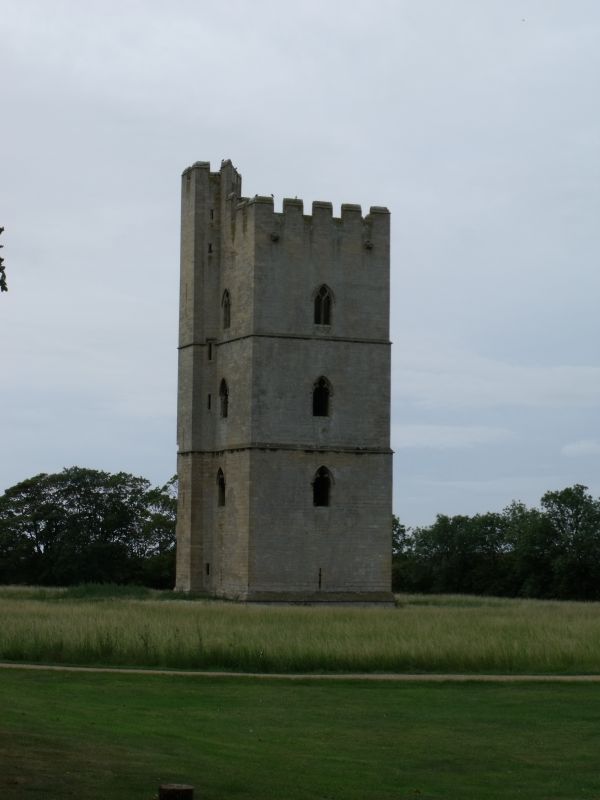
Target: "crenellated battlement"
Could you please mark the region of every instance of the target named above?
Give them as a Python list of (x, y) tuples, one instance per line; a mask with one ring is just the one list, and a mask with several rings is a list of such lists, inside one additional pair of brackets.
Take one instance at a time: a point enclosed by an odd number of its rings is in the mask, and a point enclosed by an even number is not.
[[(311, 213), (306, 215), (304, 201), (298, 198), (283, 198), (281, 211), (275, 210), (274, 196), (255, 195), (251, 198), (238, 197), (230, 212), (232, 225), (231, 230), (232, 239), (237, 242), (236, 247), (242, 247), (240, 237), (252, 236), (255, 243), (268, 242), (283, 249), (281, 255), (291, 264), (290, 256), (304, 243), (315, 253), (320, 249), (337, 246), (336, 257), (343, 257), (348, 267), (350, 261), (358, 259), (358, 252), (379, 253), (385, 261), (389, 248), (389, 210), (381, 206), (372, 206), (364, 217), (360, 204), (341, 204), (340, 215), (335, 217), (332, 202), (317, 200), (312, 202)], [(346, 248), (343, 252), (339, 249), (345, 240), (355, 249), (351, 252)]]
[(357, 217), (366, 221), (371, 215), (381, 215), (390, 216), (389, 208), (380, 206), (371, 206), (368, 214), (363, 217), (361, 204), (345, 203), (341, 205), (341, 212), (339, 217), (333, 216), (333, 204), (328, 201), (321, 201), (317, 200), (312, 202), (312, 211), (310, 215), (304, 213), (304, 200), (297, 198), (283, 198), (281, 213), (275, 211), (275, 201), (273, 196), (266, 196), (256, 195), (252, 198), (242, 197), (237, 198), (236, 210), (243, 210), (254, 205), (269, 206), (274, 216), (278, 218), (284, 218), (287, 214), (296, 218), (300, 215), (308, 222), (315, 217), (323, 218), (328, 217), (333, 221), (343, 221), (347, 219), (355, 221)]
[[(316, 200), (312, 202), (311, 214), (304, 214), (304, 200), (297, 198), (283, 198), (281, 211), (275, 211), (275, 203), (273, 195), (246, 197), (241, 196), (241, 177), (230, 160), (226, 159), (222, 161), (220, 169), (212, 172), (210, 162), (204, 161), (197, 161), (183, 171), (182, 176), (189, 181), (196, 170), (208, 173), (209, 182), (224, 187), (228, 181), (234, 190), (226, 193), (225, 199), (233, 205), (232, 212), (247, 210), (253, 206), (268, 207), (275, 218), (281, 222), (289, 217), (297, 221), (299, 216), (303, 217), (306, 222), (316, 219), (320, 221), (328, 218), (333, 222), (355, 222), (360, 219), (366, 222), (375, 215), (382, 215), (389, 216), (389, 211), (386, 207), (378, 206), (371, 206), (368, 213), (363, 216), (361, 204), (341, 203), (340, 216), (334, 216), (332, 202)], [(268, 208), (261, 208), (262, 213), (266, 212)]]

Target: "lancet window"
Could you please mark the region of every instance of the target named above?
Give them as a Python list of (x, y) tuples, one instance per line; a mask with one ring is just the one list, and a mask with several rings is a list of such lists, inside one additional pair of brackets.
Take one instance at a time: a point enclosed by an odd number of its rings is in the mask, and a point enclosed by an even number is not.
[(313, 416), (329, 416), (330, 410), (330, 406), (331, 386), (328, 380), (322, 375), (316, 382), (313, 389)]
[(332, 295), (331, 290), (325, 285), (321, 285), (314, 296), (314, 323), (321, 325), (330, 325), (331, 323)]
[(226, 487), (224, 474), (222, 470), (223, 469), (219, 469), (217, 475), (217, 494), (218, 506), (225, 506), (225, 489)]
[(222, 314), (223, 328), (227, 330), (230, 326), (231, 302), (229, 291), (225, 290), (222, 297)]
[(330, 506), (330, 493), (332, 481), (332, 477), (330, 472), (325, 466), (321, 466), (317, 471), (312, 484), (313, 492), (313, 506)]
[(221, 379), (219, 394), (220, 398), (220, 413), (222, 418), (227, 418), (228, 414), (229, 394), (227, 382), (223, 379)]

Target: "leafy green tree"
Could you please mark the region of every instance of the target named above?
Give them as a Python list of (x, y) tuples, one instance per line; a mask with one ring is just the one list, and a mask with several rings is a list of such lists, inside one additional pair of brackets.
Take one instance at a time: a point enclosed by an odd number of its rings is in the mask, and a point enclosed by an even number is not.
[(506, 549), (502, 515), (489, 513), (472, 517), (460, 515), (452, 517), (439, 514), (432, 526), (417, 528), (414, 532), (414, 557), (415, 585), (420, 591), (443, 592), (460, 592), (486, 594), (502, 592), (504, 570), (503, 561)]
[(173, 587), (175, 580), (175, 529), (178, 485), (177, 476), (173, 476), (164, 486), (151, 489), (147, 495), (147, 515), (143, 528), (143, 535), (145, 543), (145, 548), (141, 563), (141, 571), (140, 582), (146, 585), (164, 589), (169, 589)]
[(406, 552), (406, 551), (410, 546), (411, 539), (410, 534), (410, 529), (403, 525), (397, 516), (393, 515), (392, 518), (392, 556), (399, 556)]
[(66, 585), (81, 582), (124, 582), (172, 583), (174, 567), (175, 525), (175, 480), (160, 488), (153, 487), (146, 479), (121, 472), (116, 474), (76, 467), (72, 467), (55, 474), (40, 474), (8, 489), (0, 498), (0, 581)]
[(0, 579), (3, 583), (12, 582), (38, 582), (40, 574), (43, 570), (43, 562), (55, 541), (60, 523), (60, 514), (45, 486), (47, 476), (39, 475), (26, 480), (7, 490), (0, 500)]
[(410, 529), (403, 525), (398, 517), (393, 514), (392, 521), (392, 590), (399, 591), (409, 592), (414, 590), (413, 544), (413, 541)]
[(468, 589), (476, 594), (489, 595), (502, 595), (507, 593), (507, 557), (509, 550), (506, 537), (507, 527), (504, 515), (499, 513), (488, 512), (471, 517), (468, 527), (468, 535), (469, 553), (468, 558), (469, 572)]
[(594, 499), (584, 485), (577, 484), (564, 490), (547, 492), (542, 498), (541, 503), (544, 514), (553, 531), (557, 551), (553, 562), (554, 596), (559, 597), (581, 599), (595, 599), (600, 597), (600, 499)]
[(527, 507), (521, 503), (514, 502), (501, 513), (478, 514), (472, 517), (438, 515), (432, 526), (415, 528), (409, 535), (395, 517), (393, 529), (393, 585), (396, 590), (431, 592), (451, 592), (568, 599), (600, 599), (600, 499), (593, 499), (585, 486), (576, 485), (559, 491), (548, 492), (542, 497), (540, 509)]
[(537, 508), (530, 509), (520, 502), (513, 502), (502, 512), (506, 522), (507, 566), (506, 594), (513, 596), (548, 598), (556, 596), (554, 582), (554, 562), (560, 551), (558, 539), (555, 531), (545, 514)]

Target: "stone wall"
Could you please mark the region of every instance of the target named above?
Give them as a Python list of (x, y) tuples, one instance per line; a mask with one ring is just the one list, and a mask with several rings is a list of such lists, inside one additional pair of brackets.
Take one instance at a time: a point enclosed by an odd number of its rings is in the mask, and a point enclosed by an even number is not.
[[(387, 454), (369, 454), (357, 455), (353, 453), (255, 450), (252, 454), (251, 521), (251, 543), (249, 553), (249, 592), (296, 592), (301, 593), (384, 592), (390, 590), (391, 546), (391, 516), (390, 512), (391, 456)], [(332, 473), (331, 502), (328, 507), (314, 507), (312, 485), (316, 471), (325, 465)]]

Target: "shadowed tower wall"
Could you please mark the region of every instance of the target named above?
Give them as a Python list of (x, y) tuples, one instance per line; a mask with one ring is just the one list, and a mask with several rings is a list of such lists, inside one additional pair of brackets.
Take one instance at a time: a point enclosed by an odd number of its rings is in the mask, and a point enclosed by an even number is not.
[(182, 212), (178, 413), (178, 448), (177, 589), (248, 600), (389, 602), (391, 559), (390, 345), (389, 340), (389, 211), (374, 206), (364, 218), (358, 205), (342, 205), (340, 218), (333, 217), (331, 203), (314, 202), (311, 216), (304, 215), (302, 200), (283, 200), (283, 213), (275, 213), (272, 197), (241, 197), (241, 177), (228, 160), (214, 173), (207, 162), (197, 162), (182, 175)]

